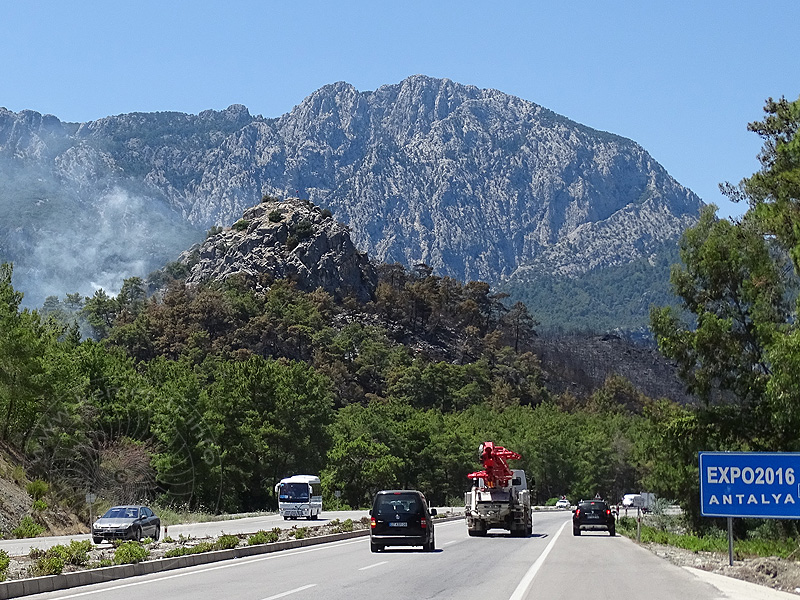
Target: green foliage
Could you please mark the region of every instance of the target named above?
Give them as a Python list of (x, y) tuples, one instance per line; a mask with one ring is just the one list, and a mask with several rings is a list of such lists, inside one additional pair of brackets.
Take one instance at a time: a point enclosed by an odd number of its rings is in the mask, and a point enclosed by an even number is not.
[(654, 305), (678, 306), (678, 299), (668, 284), (671, 265), (679, 261), (678, 247), (674, 239), (653, 249), (649, 256), (638, 259), (626, 264), (598, 269), (570, 278), (539, 274), (527, 279), (512, 278), (500, 285), (498, 289), (509, 294), (509, 301), (522, 301), (540, 323), (539, 328), (543, 331), (592, 331), (601, 332), (620, 329), (628, 331), (636, 331), (647, 327), (650, 307)]
[(34, 521), (32, 517), (28, 516), (24, 516), (16, 528), (12, 530), (12, 537), (19, 539), (36, 537), (45, 531), (45, 528)]
[(32, 505), (32, 509), (35, 511), (40, 512), (48, 509), (48, 505), (46, 501), (42, 499), (38, 499), (40, 500), (35, 500)]
[(254, 534), (248, 537), (247, 545), (253, 545), (271, 543), (277, 542), (281, 532), (280, 528), (274, 528), (269, 532), (262, 530), (260, 530)]
[[(334, 533), (352, 532), (354, 529), (354, 524), (352, 520), (348, 518), (344, 521), (340, 523), (337, 522), (334, 527)], [(330, 525), (334, 525), (333, 520)]]
[(149, 555), (149, 550), (140, 543), (135, 541), (127, 541), (116, 547), (114, 554), (114, 564), (118, 565), (125, 564), (134, 564), (146, 560)]
[(92, 549), (92, 543), (88, 540), (72, 540), (68, 546), (62, 545), (56, 545), (51, 547), (42, 553), (38, 558), (57, 558), (63, 565), (72, 564), (70, 565), (82, 566), (88, 564), (89, 560), (88, 552)]
[(40, 500), (48, 493), (49, 489), (49, 484), (41, 479), (37, 479), (27, 484), (26, 489), (27, 493), (36, 500)]
[(233, 224), (232, 228), (236, 231), (242, 231), (246, 230), (249, 226), (250, 225), (250, 221), (244, 219), (240, 219), (240, 220)]
[(239, 538), (235, 535), (222, 535), (214, 542), (215, 549), (222, 550), (235, 548), (239, 543)]
[(51, 575), (58, 575), (62, 573), (65, 566), (63, 559), (55, 555), (46, 555), (37, 559), (31, 567), (29, 567), (29, 575), (32, 577), (37, 577)]
[(216, 226), (212, 226), (207, 232), (206, 235), (206, 239), (207, 239), (216, 235), (217, 235), (223, 231), (223, 227), (222, 226), (214, 225)]
[(184, 546), (172, 549), (163, 554), (165, 558), (169, 558), (195, 554), (212, 551), (216, 549), (213, 543), (209, 542), (200, 542), (192, 546)]
[(273, 210), (268, 214), (268, 218), (270, 222), (274, 222), (274, 223), (282, 221), (284, 217), (282, 212), (278, 210)]
[(7, 572), (10, 565), (10, 557), (6, 550), (0, 550), (0, 582), (5, 581), (7, 576)]
[(293, 529), (289, 531), (288, 535), (298, 540), (306, 538), (308, 534), (308, 527), (298, 527), (300, 528)]
[(87, 566), (88, 569), (104, 568), (105, 567), (113, 566), (114, 564), (113, 560), (109, 559), (99, 559), (101, 560), (91, 562)]
[(313, 223), (307, 219), (303, 219), (296, 224), (293, 229), (293, 234), (299, 240), (305, 239), (311, 236), (314, 230)]
[(662, 406), (653, 415), (652, 436), (644, 442), (651, 446), (652, 472), (643, 478), (657, 486), (670, 487), (686, 508), (695, 527), (702, 528), (698, 504), (697, 450), (738, 450), (795, 451), (799, 448), (796, 433), (800, 418), (797, 368), (800, 364), (796, 314), (798, 298), (797, 274), (800, 240), (797, 215), (800, 202), (800, 144), (797, 133), (800, 122), (800, 100), (793, 103), (767, 101), (765, 121), (748, 125), (766, 141), (760, 157), (763, 170), (743, 180), (737, 189), (727, 183), (722, 189), (735, 200), (749, 200), (751, 208), (738, 223), (717, 219), (713, 205), (703, 210), (699, 223), (685, 232), (680, 249), (682, 263), (672, 269), (671, 282), (685, 309), (693, 315), (693, 323), (685, 323), (672, 307), (651, 310), (651, 326), (663, 354), (677, 362), (682, 379), (703, 401), (697, 409), (677, 410)]

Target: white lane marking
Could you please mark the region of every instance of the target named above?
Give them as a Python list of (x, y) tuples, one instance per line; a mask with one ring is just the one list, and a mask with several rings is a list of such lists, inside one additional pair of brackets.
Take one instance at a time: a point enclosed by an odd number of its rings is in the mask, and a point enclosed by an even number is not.
[[(352, 540), (327, 544), (322, 544), (306, 549), (299, 550), (295, 549), (275, 552), (262, 557), (252, 558), (236, 559), (221, 565), (194, 570), (186, 570), (175, 574), (167, 575), (147, 580), (133, 582), (62, 596), (58, 596), (57, 600), (64, 600), (142, 585), (149, 584), (191, 575), (246, 565), (267, 560), (272, 560), (288, 556), (293, 556), (330, 548), (337, 548), (343, 545), (349, 545), (365, 541), (366, 536)], [(191, 569), (190, 566), (183, 569)]]
[(445, 546), (452, 544), (457, 543), (458, 540), (454, 540), (447, 542), (442, 545)]
[(360, 568), (357, 570), (362, 571), (367, 570), (381, 565), (386, 564), (389, 562), (387, 561), (382, 561), (371, 565)]
[(531, 566), (524, 576), (511, 596), (509, 600), (522, 600), (526, 594), (540, 568), (543, 564), (547, 556), (550, 552), (556, 541), (568, 522), (565, 522), (561, 527), (536, 561)]
[(275, 600), (289, 595), (298, 592), (311, 588), (316, 586), (318, 584), (310, 584), (301, 587), (274, 595), (262, 600)]

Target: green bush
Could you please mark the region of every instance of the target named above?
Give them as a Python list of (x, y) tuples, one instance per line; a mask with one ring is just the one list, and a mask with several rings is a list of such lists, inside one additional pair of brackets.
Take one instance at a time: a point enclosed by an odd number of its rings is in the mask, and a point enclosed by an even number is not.
[(249, 226), (250, 222), (249, 221), (244, 219), (241, 219), (235, 223), (232, 227), (233, 229), (237, 231), (241, 231), (246, 230)]
[(48, 483), (40, 479), (37, 479), (27, 484), (26, 489), (27, 493), (36, 500), (40, 500), (48, 493), (49, 489)]
[(48, 505), (46, 501), (42, 499), (38, 499), (33, 502), (32, 509), (35, 511), (40, 512), (48, 509)]
[(286, 244), (286, 248), (290, 251), (296, 248), (299, 244), (299, 240), (296, 236), (292, 235), (287, 236)]
[(0, 581), (5, 581), (10, 563), (10, 557), (5, 550), (0, 550)]
[(253, 545), (271, 543), (278, 542), (281, 529), (277, 527), (268, 532), (263, 530), (260, 530), (248, 538), (248, 545)]
[(91, 569), (113, 566), (113, 561), (109, 559), (100, 559), (99, 561), (95, 561), (86, 566)]
[(45, 528), (37, 523), (29, 516), (25, 516), (17, 527), (12, 531), (12, 535), (17, 539), (30, 538), (35, 537), (44, 532)]
[(308, 529), (307, 527), (300, 527), (289, 532), (290, 537), (292, 535), (297, 539), (303, 539), (307, 537)]
[(308, 237), (312, 235), (313, 231), (313, 226), (312, 222), (306, 219), (302, 219), (294, 228), (294, 233), (298, 239), (303, 239)]
[(34, 577), (50, 575), (57, 575), (62, 573), (65, 565), (64, 561), (59, 556), (45, 555), (37, 560), (29, 569), (29, 574)]
[[(91, 541), (87, 540), (72, 540), (69, 546), (61, 545), (56, 545), (43, 552), (44, 557), (52, 557), (57, 558), (65, 564), (79, 565), (86, 565), (89, 561), (89, 556), (88, 554), (92, 547)], [(32, 555), (35, 549), (31, 548), (31, 557)], [(42, 556), (38, 556), (35, 558), (41, 558)]]
[(231, 549), (236, 547), (239, 543), (239, 538), (235, 535), (223, 535), (218, 538), (214, 544), (214, 549), (220, 550)]
[[(354, 524), (352, 520), (348, 518), (343, 522), (339, 523), (337, 518), (333, 532), (337, 533), (350, 532), (354, 530)], [(334, 526), (334, 521), (330, 523)]]
[(146, 559), (149, 555), (149, 551), (138, 542), (134, 541), (128, 541), (121, 544), (116, 548), (114, 555), (114, 564), (118, 565), (125, 564), (134, 564)]
[(268, 218), (270, 222), (276, 223), (282, 221), (284, 217), (280, 210), (273, 210), (268, 214)]
[(211, 551), (215, 549), (213, 544), (209, 542), (201, 542), (193, 546), (180, 547), (167, 551), (164, 555), (165, 558), (169, 558), (201, 553)]

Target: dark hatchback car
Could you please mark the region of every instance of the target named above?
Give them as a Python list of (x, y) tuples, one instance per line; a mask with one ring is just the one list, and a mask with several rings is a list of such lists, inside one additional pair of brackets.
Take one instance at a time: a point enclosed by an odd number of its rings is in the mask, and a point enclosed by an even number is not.
[(139, 541), (144, 537), (150, 537), (157, 541), (160, 536), (160, 520), (149, 507), (138, 505), (113, 506), (92, 525), (92, 536), (94, 544), (99, 544), (105, 540), (120, 539), (126, 539)]
[(607, 530), (611, 536), (615, 536), (615, 518), (610, 507), (605, 501), (596, 499), (595, 500), (581, 501), (573, 512), (573, 535), (580, 536), (582, 530)]
[(435, 550), (434, 526), (432, 517), (437, 514), (436, 509), (430, 509), (423, 494), (415, 490), (384, 490), (376, 494), (371, 511), (371, 552), (380, 552), (387, 546), (422, 546), (425, 551), (431, 552)]

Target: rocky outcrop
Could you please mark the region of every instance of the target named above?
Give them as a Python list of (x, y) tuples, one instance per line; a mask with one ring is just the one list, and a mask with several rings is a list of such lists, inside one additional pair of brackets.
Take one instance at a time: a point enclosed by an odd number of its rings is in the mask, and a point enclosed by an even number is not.
[(182, 255), (180, 261), (192, 267), (187, 280), (189, 284), (213, 280), (223, 280), (233, 275), (243, 276), (258, 288), (266, 281), (287, 278), (296, 282), (299, 289), (309, 292), (321, 288), (338, 300), (351, 296), (362, 302), (373, 300), (377, 284), (377, 273), (365, 254), (358, 251), (350, 238), (347, 228), (333, 219), (329, 211), (323, 211), (304, 200), (292, 198), (285, 201), (265, 199), (262, 203), (246, 210), (241, 219), (231, 227), (208, 237), (206, 241)]

